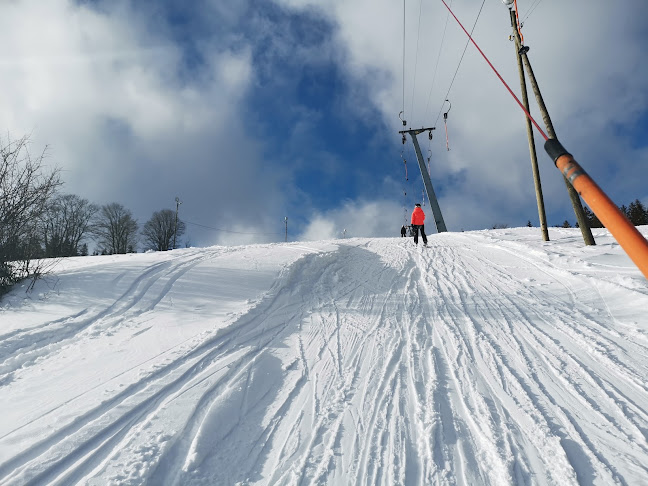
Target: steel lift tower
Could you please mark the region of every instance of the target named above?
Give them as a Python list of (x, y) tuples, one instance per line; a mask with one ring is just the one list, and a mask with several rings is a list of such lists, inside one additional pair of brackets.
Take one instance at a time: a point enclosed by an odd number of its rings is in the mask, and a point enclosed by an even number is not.
[(403, 143), (405, 143), (405, 134), (409, 134), (411, 136), (414, 146), (425, 189), (430, 203), (434, 218), (436, 227), (438, 233), (447, 232), (447, 229), (437, 200), (431, 181), (429, 174), (425, 166), (424, 160), (416, 137), (418, 134), (428, 131), (431, 137), (432, 131), (436, 128), (421, 128), (419, 129), (415, 129), (399, 131), (399, 133), (403, 135)]

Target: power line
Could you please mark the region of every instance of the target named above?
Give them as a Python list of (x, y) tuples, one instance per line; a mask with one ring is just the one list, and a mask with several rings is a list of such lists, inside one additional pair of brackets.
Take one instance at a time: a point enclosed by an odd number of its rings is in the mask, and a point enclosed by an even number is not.
[(218, 228), (213, 227), (192, 222), (184, 221), (184, 223), (212, 230), (217, 231), (236, 234), (249, 235), (279, 235), (284, 233), (263, 233), (243, 232), (235, 231)]
[(484, 5), (486, 0), (483, 0), (481, 6), (470, 33), (468, 41), (467, 41), (455, 72), (449, 87), (434, 124), (435, 127), (443, 110), (443, 107), (448, 97), (459, 70), (471, 38), (480, 16)]

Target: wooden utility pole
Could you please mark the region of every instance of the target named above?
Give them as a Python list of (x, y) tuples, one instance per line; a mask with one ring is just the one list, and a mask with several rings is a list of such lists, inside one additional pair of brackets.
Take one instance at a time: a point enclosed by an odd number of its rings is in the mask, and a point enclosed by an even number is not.
[[(544, 204), (536, 149), (534, 140), (532, 123), (529, 118), (525, 116), (529, 148), (531, 160), (539, 218), (542, 236), (544, 241), (550, 241), (549, 237)], [(514, 31), (517, 35), (515, 35), (515, 48), (521, 87), (523, 104), (527, 111), (530, 112), (526, 82), (522, 60), (520, 52), (521, 46), (517, 29), (517, 19), (514, 10), (510, 9), (511, 24)]]
[[(516, 40), (516, 44), (520, 44), (519, 54), (522, 58), (525, 67), (541, 113), (546, 127), (548, 137), (551, 139), (557, 139), (556, 134), (547, 109), (542, 96), (529, 60), (527, 55), (528, 47), (522, 45), (517, 25), (517, 17), (515, 17), (515, 22), (514, 35)], [(581, 232), (586, 245), (596, 245), (595, 241), (585, 215), (579, 195), (570, 182), (563, 176), (576, 217)], [(510, 8), (512, 17), (517, 14)]]

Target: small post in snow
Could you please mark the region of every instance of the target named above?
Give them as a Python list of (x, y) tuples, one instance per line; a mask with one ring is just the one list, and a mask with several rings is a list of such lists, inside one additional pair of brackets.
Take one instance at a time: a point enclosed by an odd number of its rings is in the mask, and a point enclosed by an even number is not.
[(181, 202), (178, 197), (175, 198), (176, 204), (175, 225), (174, 230), (173, 249), (176, 249), (176, 239), (177, 235), (178, 219), (178, 215), (179, 205), (182, 204), (182, 200)]

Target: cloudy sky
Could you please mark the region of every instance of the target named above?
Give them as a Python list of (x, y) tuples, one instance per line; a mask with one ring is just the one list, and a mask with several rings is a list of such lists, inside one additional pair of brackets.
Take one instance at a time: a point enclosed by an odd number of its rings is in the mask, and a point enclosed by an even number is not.
[[(196, 245), (283, 241), (287, 216), (289, 240), (358, 236), (396, 236), (415, 202), (422, 201), (422, 184), (410, 138), (401, 145), (399, 111), (410, 127), (437, 127), (431, 142), (425, 134), (419, 138), (449, 231), (490, 228), (495, 224), (539, 225), (524, 119), (520, 108), (471, 44), (460, 62), (467, 38), (440, 0), (103, 0), (0, 0), (0, 118), (3, 142), (29, 134), (34, 154), (48, 146), (48, 163), (61, 169), (64, 193), (76, 194), (98, 204), (121, 203), (143, 224), (159, 209), (175, 209), (175, 197), (181, 198), (180, 216), (187, 224), (186, 242)], [(529, 56), (560, 140), (618, 205), (648, 198), (648, 66), (646, 62), (648, 1), (617, 2), (582, 0), (518, 0)], [(507, 8), (498, 0), (456, 0), (447, 2), (469, 31), (479, 15), (473, 37), (517, 95), (520, 89)], [(561, 177), (542, 149), (542, 138), (536, 136), (548, 224), (576, 221)], [(447, 151), (442, 112), (448, 110), (449, 102)], [(435, 233), (431, 217), (426, 231)], [(531, 112), (542, 123), (534, 105)]]

